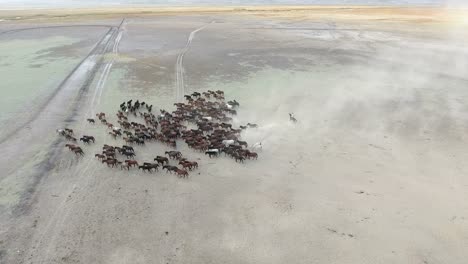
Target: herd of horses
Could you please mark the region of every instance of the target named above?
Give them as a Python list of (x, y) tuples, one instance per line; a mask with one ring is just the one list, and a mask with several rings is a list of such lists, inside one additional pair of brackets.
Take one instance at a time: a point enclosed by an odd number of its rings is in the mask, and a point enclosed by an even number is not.
[[(155, 172), (161, 168), (169, 173), (174, 173), (180, 177), (187, 177), (189, 172), (198, 168), (198, 163), (184, 158), (181, 152), (176, 150), (166, 151), (165, 155), (155, 157), (153, 162), (144, 162), (140, 164), (136, 159), (136, 155), (134, 147), (143, 146), (150, 142), (160, 142), (170, 148), (177, 149), (178, 144), (185, 142), (190, 149), (203, 153), (210, 158), (215, 158), (223, 155), (231, 158), (242, 164), (245, 160), (258, 159), (258, 154), (249, 148), (248, 143), (241, 140), (241, 134), (244, 129), (258, 128), (256, 124), (249, 123), (236, 129), (232, 124), (233, 116), (237, 114), (236, 109), (241, 105), (235, 100), (225, 102), (223, 91), (209, 91), (201, 93), (197, 92), (184, 96), (186, 102), (174, 103), (175, 110), (170, 112), (160, 108), (158, 115), (153, 113), (153, 106), (139, 100), (135, 101), (131, 100), (121, 103), (116, 114), (117, 119), (115, 124), (111, 122), (109, 117), (103, 112), (96, 114), (97, 120), (89, 117), (86, 121), (93, 125), (98, 122), (107, 127), (109, 136), (117, 141), (121, 140), (125, 143), (121, 147), (117, 146), (104, 145), (101, 153), (95, 154), (95, 157), (110, 168), (119, 168), (123, 170), (139, 169), (145, 172)], [(66, 145), (74, 153), (79, 156), (84, 155), (83, 149), (77, 145), (77, 140), (74, 136), (73, 130), (67, 128), (56, 131), (71, 143)], [(95, 143), (94, 137), (85, 135), (79, 139), (85, 144)], [(175, 166), (169, 164), (171, 160), (177, 162)]]

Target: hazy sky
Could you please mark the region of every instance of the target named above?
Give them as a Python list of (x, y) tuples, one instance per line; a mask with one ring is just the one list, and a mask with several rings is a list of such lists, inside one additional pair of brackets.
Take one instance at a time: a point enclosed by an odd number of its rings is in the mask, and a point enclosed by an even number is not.
[(167, 5), (247, 5), (252, 4), (256, 5), (267, 4), (327, 4), (331, 5), (342, 4), (356, 4), (363, 5), (367, 4), (374, 5), (444, 5), (448, 3), (455, 5), (456, 4), (467, 4), (468, 0), (0, 0), (0, 8), (17, 7), (53, 7), (76, 6), (90, 6), (109, 5), (132, 4), (144, 4)]

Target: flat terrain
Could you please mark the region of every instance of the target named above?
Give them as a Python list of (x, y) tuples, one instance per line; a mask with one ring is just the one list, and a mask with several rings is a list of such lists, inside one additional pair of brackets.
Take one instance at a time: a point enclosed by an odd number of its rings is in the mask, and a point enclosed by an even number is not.
[[(2, 126), (0, 132), (0, 263), (370, 263), (466, 263), (468, 243), (468, 137), (468, 76), (467, 20), (464, 11), (429, 8), (311, 7), (239, 7), (235, 8), (143, 8), (13, 11), (0, 11), (0, 72), (2, 77), (0, 105)], [(190, 159), (199, 161), (200, 168), (184, 180), (162, 172), (150, 174), (135, 170), (109, 169), (93, 158), (103, 144), (122, 145), (124, 141), (111, 138), (104, 126), (87, 124), (86, 119), (105, 111), (114, 124), (119, 103), (133, 98), (152, 103), (157, 113), (161, 109), (173, 110), (184, 94), (208, 89), (225, 91), (227, 100), (235, 99), (241, 103), (233, 124), (257, 123), (260, 127), (242, 132), (242, 138), (250, 143), (262, 142), (263, 148), (258, 160), (239, 164), (228, 158), (211, 159), (190, 150), (181, 141), (177, 148)], [(62, 127), (73, 128), (78, 137), (84, 134), (96, 136), (96, 145), (83, 146), (86, 156), (78, 159), (63, 146), (67, 143), (54, 131)], [(158, 142), (135, 148), (138, 161), (148, 161), (170, 149)], [(289, 112), (294, 112), (299, 123), (289, 123)]]

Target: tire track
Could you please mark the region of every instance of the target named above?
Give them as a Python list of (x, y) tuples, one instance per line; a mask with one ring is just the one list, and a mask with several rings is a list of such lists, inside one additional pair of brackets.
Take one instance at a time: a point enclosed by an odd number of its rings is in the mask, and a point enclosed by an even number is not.
[(209, 25), (215, 22), (213, 20), (212, 22), (201, 27), (196, 29), (190, 33), (185, 46), (181, 53), (178, 55), (175, 67), (176, 77), (176, 86), (175, 84), (176, 92), (176, 100), (180, 102), (183, 98), (184, 93), (185, 95), (184, 74), (183, 61), (185, 54), (189, 51), (190, 47), (191, 44), (196, 34), (197, 33), (204, 29)]
[[(121, 30), (125, 22), (124, 18), (116, 30), (114, 34), (117, 33), (113, 44), (111, 53), (113, 54), (109, 61), (105, 65), (97, 82), (96, 87), (94, 90), (93, 96), (89, 104), (89, 111), (87, 112), (87, 116), (92, 117), (97, 108), (100, 103), (100, 99), (101, 99), (104, 88), (112, 67), (115, 61), (115, 57), (118, 53), (118, 48), (121, 40), (123, 36), (123, 31)], [(112, 43), (110, 41), (106, 46), (105, 50), (107, 51)], [(82, 129), (85, 124), (83, 124), (81, 128)]]
[[(30, 252), (30, 254), (36, 255), (38, 249), (42, 249), (45, 253), (39, 254), (37, 261), (40, 263), (48, 263), (48, 258), (49, 254), (53, 249), (54, 243), (50, 243), (60, 235), (53, 230), (58, 226), (63, 226), (70, 214), (70, 208), (67, 207), (67, 199), (65, 198), (57, 207), (44, 228), (38, 235), (34, 242), (34, 246)], [(90, 182), (94, 177), (95, 172), (92, 168), (91, 164), (94, 159), (86, 159), (82, 160), (82, 166), (77, 166), (70, 174), (75, 176), (74, 184), (67, 187), (64, 197), (68, 197), (70, 195), (81, 186), (88, 186)], [(90, 108), (94, 107), (98, 104), (100, 95), (102, 94), (102, 89), (108, 76), (113, 63), (114, 59), (107, 63), (103, 67), (102, 62), (105, 58), (101, 58), (95, 67), (94, 73), (100, 68), (105, 67), (94, 89), (93, 97), (90, 102)], [(110, 46), (113, 43), (111, 52), (114, 53), (118, 52), (119, 43), (122, 38), (122, 33), (121, 28), (124, 23), (124, 19), (118, 27), (114, 28), (107, 40), (101, 56), (107, 54)], [(88, 88), (92, 80), (87, 80), (82, 89)], [(87, 78), (93, 79), (96, 76), (93, 74)], [(55, 153), (59, 153), (61, 149), (57, 149)], [(48, 163), (52, 163), (50, 160)]]
[(112, 26), (101, 39), (96, 44), (83, 60), (79, 63), (73, 69), (64, 79), (58, 86), (54, 91), (26, 122), (22, 124), (12, 131), (8, 133), (0, 139), (0, 145), (4, 143), (21, 130), (30, 125), (33, 121), (37, 119), (40, 114), (46, 109), (49, 104), (57, 95), (60, 92), (67, 82), (69, 82), (74, 75), (78, 72), (81, 67), (85, 66), (86, 62), (92, 57), (100, 52), (99, 50), (103, 44), (110, 40), (111, 32), (115, 29)]
[(94, 111), (97, 106), (100, 102), (104, 88), (105, 85), (113, 65), (115, 61), (115, 58), (118, 53), (118, 50), (120, 42), (123, 36), (122, 26), (123, 28), (125, 21), (125, 19), (124, 18), (117, 29), (118, 34), (114, 40), (114, 44), (112, 48), (112, 55), (109, 62), (107, 62), (103, 71), (98, 81), (98, 83), (96, 89), (95, 89), (98, 94), (96, 101), (91, 101), (92, 105), (91, 109)]

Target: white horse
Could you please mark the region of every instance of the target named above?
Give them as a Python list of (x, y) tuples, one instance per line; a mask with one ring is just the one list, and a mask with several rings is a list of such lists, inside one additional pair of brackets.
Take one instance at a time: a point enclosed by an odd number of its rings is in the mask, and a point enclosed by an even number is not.
[(262, 151), (263, 146), (261, 142), (258, 142), (254, 144), (251, 148), (253, 151)]
[(61, 135), (64, 136), (66, 133), (64, 129), (57, 129), (56, 132)]
[(212, 117), (206, 116), (208, 117), (202, 117), (202, 119), (208, 121), (212, 121)]
[(235, 141), (233, 140), (223, 140), (222, 142), (226, 147), (230, 147), (228, 146), (235, 144)]

